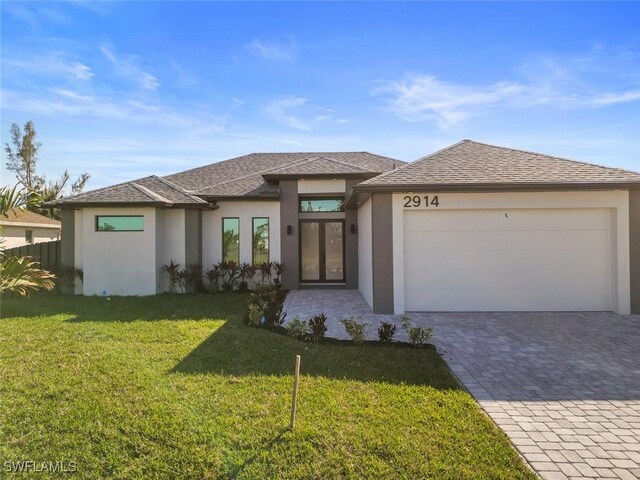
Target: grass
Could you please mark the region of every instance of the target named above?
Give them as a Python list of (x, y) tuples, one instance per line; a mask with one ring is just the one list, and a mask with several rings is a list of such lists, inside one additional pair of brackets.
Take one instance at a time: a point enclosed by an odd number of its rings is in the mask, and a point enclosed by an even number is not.
[[(321, 478), (492, 478), (535, 478), (521, 461), (504, 434), (493, 425), (466, 391), (460, 388), (435, 351), (381, 347), (306, 344), (266, 331), (245, 326), (241, 319), (247, 296), (235, 293), (213, 295), (101, 298), (93, 297), (41, 296), (30, 299), (3, 299), (0, 326), (0, 467), (8, 460), (75, 461), (79, 469), (76, 478)], [(288, 431), (294, 355), (303, 355), (296, 430)]]

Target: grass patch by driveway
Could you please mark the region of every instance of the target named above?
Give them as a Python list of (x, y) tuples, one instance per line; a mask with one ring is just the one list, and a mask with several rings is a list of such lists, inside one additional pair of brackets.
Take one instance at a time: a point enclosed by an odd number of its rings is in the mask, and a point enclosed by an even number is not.
[[(26, 299), (3, 299), (0, 326), (0, 467), (6, 460), (75, 461), (78, 467), (77, 478), (407, 478), (534, 478), (505, 437), (482, 412), (470, 395), (458, 386), (443, 361), (431, 350), (306, 344), (267, 331), (246, 326), (241, 320), (247, 295), (233, 294), (114, 298), (43, 296)], [(295, 354), (303, 356), (296, 431), (287, 431)]]

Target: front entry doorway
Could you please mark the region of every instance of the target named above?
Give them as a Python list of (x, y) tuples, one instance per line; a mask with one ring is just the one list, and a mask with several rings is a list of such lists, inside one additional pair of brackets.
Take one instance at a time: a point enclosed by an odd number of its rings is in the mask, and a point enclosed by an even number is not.
[(345, 264), (344, 251), (345, 236), (344, 227), (344, 220), (317, 220), (300, 220), (300, 282), (305, 283), (344, 283), (345, 279), (344, 262)]

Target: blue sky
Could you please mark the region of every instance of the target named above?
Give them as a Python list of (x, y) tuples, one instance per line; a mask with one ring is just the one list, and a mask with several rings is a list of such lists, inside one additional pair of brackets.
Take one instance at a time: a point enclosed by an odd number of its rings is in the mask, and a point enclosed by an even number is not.
[[(410, 161), (465, 138), (640, 171), (640, 3), (335, 3), (91, 2), (5, 2), (1, 3), (2, 77), (2, 140), (7, 142), (10, 123), (34, 120), (42, 145), (38, 170), (53, 177), (67, 167), (72, 175), (91, 172), (90, 189), (151, 174), (166, 174), (256, 151), (363, 150)], [(12, 183), (14, 177), (2, 168), (2, 184)]]

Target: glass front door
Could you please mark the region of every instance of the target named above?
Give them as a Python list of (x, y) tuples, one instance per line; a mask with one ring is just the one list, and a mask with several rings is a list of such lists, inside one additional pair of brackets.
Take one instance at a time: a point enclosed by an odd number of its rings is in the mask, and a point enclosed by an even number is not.
[(344, 282), (344, 220), (312, 220), (312, 221), (300, 221), (300, 281), (305, 282)]

